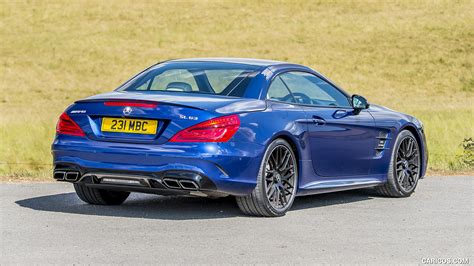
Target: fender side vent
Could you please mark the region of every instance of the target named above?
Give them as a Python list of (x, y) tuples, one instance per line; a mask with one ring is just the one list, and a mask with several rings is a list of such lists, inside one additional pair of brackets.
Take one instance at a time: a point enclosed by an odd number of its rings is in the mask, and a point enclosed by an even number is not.
[(381, 156), (383, 152), (383, 151), (388, 149), (387, 144), (391, 138), (389, 135), (389, 132), (385, 131), (381, 131), (377, 137), (376, 136), (377, 142), (377, 144), (375, 148), (376, 152), (376, 156)]

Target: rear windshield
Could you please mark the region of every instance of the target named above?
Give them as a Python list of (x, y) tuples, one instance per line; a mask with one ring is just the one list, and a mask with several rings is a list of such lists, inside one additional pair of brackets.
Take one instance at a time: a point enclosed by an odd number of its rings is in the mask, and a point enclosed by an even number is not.
[(141, 73), (118, 89), (118, 91), (127, 91), (151, 93), (159, 91), (173, 93), (190, 93), (213, 94), (225, 96), (243, 97), (248, 86), (252, 78), (257, 74), (257, 70), (255, 66), (239, 65), (235, 64), (205, 63), (195, 63), (175, 63), (159, 65)]

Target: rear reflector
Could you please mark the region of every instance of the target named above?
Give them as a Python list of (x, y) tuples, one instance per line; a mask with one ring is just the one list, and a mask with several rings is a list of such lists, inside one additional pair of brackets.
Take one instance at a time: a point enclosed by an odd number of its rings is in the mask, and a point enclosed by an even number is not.
[(140, 102), (134, 101), (107, 101), (109, 102), (104, 102), (104, 105), (107, 106), (124, 106), (135, 107), (150, 108), (154, 108), (158, 105), (155, 103)]
[(81, 128), (65, 113), (62, 113), (57, 124), (56, 129), (57, 134), (71, 135), (76, 136), (85, 136), (85, 134)]
[(179, 132), (170, 139), (170, 142), (226, 142), (231, 139), (240, 126), (240, 120), (238, 115), (230, 115), (212, 119), (198, 124), (190, 127)]

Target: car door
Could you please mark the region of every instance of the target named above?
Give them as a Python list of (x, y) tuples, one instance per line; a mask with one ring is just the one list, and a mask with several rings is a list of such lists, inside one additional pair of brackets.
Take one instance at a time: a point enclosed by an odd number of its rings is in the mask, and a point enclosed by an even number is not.
[(282, 80), (292, 93), (297, 103), (303, 105), (308, 123), (308, 138), (310, 145), (313, 169), (318, 176), (325, 177), (364, 176), (369, 175), (375, 153), (376, 137), (375, 121), (367, 110), (362, 110), (359, 114), (354, 113), (348, 98), (345, 94), (325, 80), (313, 74), (304, 72), (287, 72), (280, 75)]

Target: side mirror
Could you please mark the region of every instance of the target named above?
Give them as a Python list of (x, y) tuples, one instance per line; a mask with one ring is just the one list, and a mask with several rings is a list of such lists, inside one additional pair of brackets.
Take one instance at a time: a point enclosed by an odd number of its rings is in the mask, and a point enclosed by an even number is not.
[(352, 98), (352, 107), (354, 108), (354, 112), (355, 114), (359, 114), (361, 110), (369, 108), (369, 104), (366, 99), (362, 96), (358, 95), (353, 95)]

